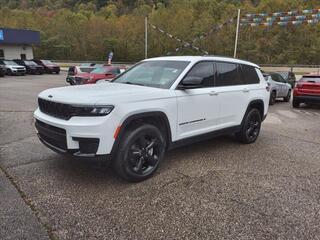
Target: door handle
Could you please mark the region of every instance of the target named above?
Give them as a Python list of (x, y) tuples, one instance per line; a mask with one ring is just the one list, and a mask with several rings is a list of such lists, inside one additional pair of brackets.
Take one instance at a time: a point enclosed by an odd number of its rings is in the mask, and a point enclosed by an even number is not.
[(246, 92), (250, 92), (250, 90), (246, 88), (245, 89), (244, 87), (243, 92), (248, 93)]
[(208, 95), (213, 96), (217, 96), (219, 93), (215, 91), (212, 91), (208, 93), (210, 94)]

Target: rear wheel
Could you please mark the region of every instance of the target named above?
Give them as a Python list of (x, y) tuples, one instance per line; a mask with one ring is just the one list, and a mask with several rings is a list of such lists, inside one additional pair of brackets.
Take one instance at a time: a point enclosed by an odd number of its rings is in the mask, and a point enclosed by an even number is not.
[(284, 102), (289, 102), (291, 98), (291, 90), (288, 90), (288, 93), (286, 97), (284, 97)]
[(300, 103), (297, 99), (293, 98), (292, 104), (294, 108), (299, 108), (300, 107)]
[(140, 125), (127, 131), (121, 140), (117, 156), (114, 163), (114, 168), (118, 175), (124, 179), (129, 181), (136, 182), (144, 180), (152, 176), (152, 175), (157, 169), (165, 154), (166, 144), (165, 138), (158, 128), (153, 125), (147, 124), (143, 124), (145, 125)]
[(274, 105), (276, 101), (276, 91), (272, 91), (272, 92), (270, 96), (269, 105)]
[(241, 129), (236, 135), (237, 138), (240, 142), (248, 144), (252, 143), (256, 141), (259, 135), (261, 126), (261, 116), (259, 110), (255, 108), (253, 108), (248, 111), (245, 116), (242, 124)]

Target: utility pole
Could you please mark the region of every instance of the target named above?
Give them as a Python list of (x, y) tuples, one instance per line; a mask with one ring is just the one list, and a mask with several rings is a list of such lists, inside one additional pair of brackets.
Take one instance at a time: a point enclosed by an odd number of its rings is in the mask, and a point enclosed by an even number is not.
[(238, 57), (237, 56), (237, 52), (238, 38), (239, 33), (240, 21), (240, 15), (241, 11), (242, 10), (238, 9), (237, 23), (236, 32), (235, 42), (234, 53), (234, 58)]
[(145, 59), (147, 59), (148, 55), (148, 18), (146, 15), (145, 20)]

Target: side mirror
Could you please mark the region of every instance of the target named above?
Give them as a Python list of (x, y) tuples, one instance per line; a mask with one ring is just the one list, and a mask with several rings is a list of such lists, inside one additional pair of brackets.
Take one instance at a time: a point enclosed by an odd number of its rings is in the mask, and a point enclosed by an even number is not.
[(202, 85), (203, 82), (203, 78), (199, 77), (189, 76), (185, 78), (184, 78), (181, 83), (179, 87), (181, 89), (189, 89), (197, 87)]

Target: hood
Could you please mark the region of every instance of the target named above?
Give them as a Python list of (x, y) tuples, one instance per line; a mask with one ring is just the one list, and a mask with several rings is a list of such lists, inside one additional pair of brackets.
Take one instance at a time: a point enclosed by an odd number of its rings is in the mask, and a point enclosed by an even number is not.
[(6, 67), (13, 68), (25, 68), (25, 66), (19, 65), (5, 65)]
[(49, 89), (44, 91), (39, 94), (39, 97), (45, 99), (52, 101), (63, 103), (72, 104), (111, 104), (115, 105), (119, 103), (148, 100), (152, 99), (163, 98), (169, 91), (166, 89), (161, 89), (141, 86), (125, 84), (117, 83), (105, 83), (103, 84), (94, 84), (71, 86)]

